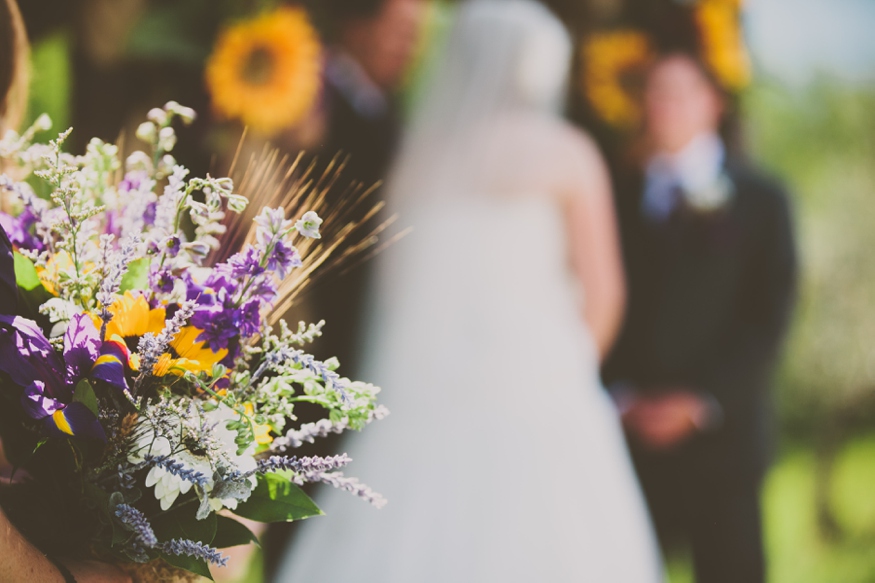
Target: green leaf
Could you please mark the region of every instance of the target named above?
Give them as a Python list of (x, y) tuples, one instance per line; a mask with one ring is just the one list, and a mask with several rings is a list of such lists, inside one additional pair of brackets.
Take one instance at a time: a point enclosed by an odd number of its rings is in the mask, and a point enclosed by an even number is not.
[(39, 278), (37, 271), (34, 265), (29, 259), (17, 252), (14, 252), (14, 270), (19, 293), (18, 314), (34, 320), (41, 326), (48, 324), (48, 319), (39, 313), (39, 307), (54, 296), (46, 290)]
[(36, 444), (33, 450), (33, 454), (34, 454), (44, 445), (48, 442), (48, 438), (44, 437), (43, 436)]
[(177, 556), (162, 553), (161, 556), (168, 564), (191, 572), (206, 578), (213, 580), (207, 561), (187, 556)]
[(83, 379), (76, 385), (74, 392), (73, 401), (82, 403), (96, 416), (98, 416), (98, 403), (97, 398), (93, 389), (89, 382), (85, 379)]
[(197, 510), (197, 504), (180, 504), (178, 501), (176, 507), (157, 517), (152, 521), (152, 526), (157, 538), (161, 542), (166, 542), (172, 539), (189, 539), (211, 545), (216, 534), (217, 524), (216, 514), (210, 514), (205, 520), (197, 520), (195, 515)]
[(286, 478), (275, 474), (269, 474), (258, 477), (258, 485), (247, 501), (239, 504), (234, 513), (242, 517), (261, 522), (271, 523), (276, 522), (289, 522), (324, 514), (306, 493)]
[(150, 266), (148, 258), (139, 258), (129, 263), (127, 272), (123, 276), (120, 286), (120, 293), (130, 290), (143, 290), (147, 289), (148, 285), (149, 268)]
[(31, 290), (42, 285), (35, 267), (31, 260), (27, 258), (18, 252), (14, 252), (14, 269), (17, 285), (27, 291)]
[(217, 532), (212, 544), (215, 547), (221, 549), (236, 546), (245, 545), (253, 542), (259, 544), (257, 536), (253, 533), (243, 524), (233, 519), (221, 515), (217, 517)]

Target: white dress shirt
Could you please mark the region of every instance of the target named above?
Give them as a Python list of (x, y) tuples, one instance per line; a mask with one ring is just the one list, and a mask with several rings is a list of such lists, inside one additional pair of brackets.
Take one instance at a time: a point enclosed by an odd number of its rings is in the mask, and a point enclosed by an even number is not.
[(646, 217), (656, 222), (664, 221), (671, 215), (683, 197), (693, 193), (710, 191), (719, 182), (722, 175), (725, 158), (725, 147), (720, 137), (715, 132), (698, 135), (682, 149), (675, 153), (660, 152), (651, 157), (647, 165), (645, 175), (645, 189), (642, 201), (642, 211)]

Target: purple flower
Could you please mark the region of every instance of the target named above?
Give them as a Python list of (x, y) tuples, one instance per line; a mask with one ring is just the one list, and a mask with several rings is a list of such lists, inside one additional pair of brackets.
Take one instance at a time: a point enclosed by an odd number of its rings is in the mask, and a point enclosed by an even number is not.
[(179, 237), (174, 235), (166, 238), (161, 244), (161, 248), (168, 257), (176, 257), (181, 249), (181, 242)]
[(250, 286), (248, 292), (249, 298), (257, 298), (264, 303), (269, 303), (273, 301), (277, 294), (276, 286), (271, 279), (264, 277), (259, 277)]
[(34, 322), (20, 317), (0, 315), (0, 369), (8, 374), (17, 385), (24, 387), (21, 404), (26, 414), (34, 419), (43, 421), (46, 432), (58, 437), (71, 436), (105, 439), (104, 431), (93, 412), (81, 403), (72, 401), (75, 385), (88, 374), (100, 356), (101, 345), (98, 333), (90, 317), (80, 313), (72, 318), (64, 338), (63, 359), (59, 356)]
[(156, 217), (157, 202), (152, 202), (147, 205), (144, 215), (143, 214), (144, 225), (149, 226), (154, 225)]
[(230, 273), (233, 278), (239, 280), (245, 277), (254, 277), (260, 275), (265, 272), (265, 268), (260, 265), (260, 254), (255, 247), (251, 246), (244, 252), (238, 253), (229, 258), (227, 264), (230, 269)]
[(292, 221), (285, 219), (285, 210), (282, 208), (273, 209), (265, 206), (260, 215), (253, 219), (257, 226), (256, 233), (256, 239), (258, 243), (264, 247), (268, 247), (271, 241), (291, 230), (293, 225)]
[(174, 278), (170, 270), (163, 268), (159, 270), (150, 272), (149, 281), (150, 288), (157, 292), (165, 293), (169, 293), (173, 290), (174, 284)]
[(13, 217), (5, 213), (0, 212), (0, 225), (7, 233), (14, 246), (18, 248), (39, 251), (44, 250), (44, 244), (42, 240), (33, 234), (33, 227), (37, 221), (37, 217), (31, 212), (29, 208), (27, 208), (17, 217)]
[(261, 303), (259, 299), (255, 298), (245, 303), (237, 312), (237, 327), (242, 338), (250, 337), (259, 333), (261, 326), (261, 322), (260, 311)]
[(268, 258), (267, 268), (272, 271), (276, 272), (280, 279), (284, 279), (291, 269), (302, 265), (301, 259), (295, 247), (286, 245), (282, 240), (277, 240)]
[(118, 189), (120, 193), (127, 193), (133, 191), (137, 191), (140, 189), (143, 182), (148, 179), (148, 174), (143, 171), (134, 171), (126, 173), (123, 179), (119, 184)]
[(143, 513), (137, 509), (126, 504), (120, 504), (116, 507), (115, 514), (126, 528), (134, 533), (136, 543), (144, 547), (149, 548), (156, 546), (158, 542), (153, 530), (147, 519)]
[(195, 301), (198, 306), (212, 306), (220, 303), (224, 303), (226, 299), (232, 297), (237, 290), (238, 284), (229, 274), (224, 273), (217, 269), (206, 281), (203, 285), (196, 283), (187, 273), (183, 276), (186, 286), (186, 300)]
[(158, 546), (162, 552), (168, 555), (183, 556), (188, 556), (205, 561), (218, 566), (226, 566), (228, 558), (223, 556), (218, 550), (203, 543), (196, 541), (185, 539), (173, 539)]
[(231, 339), (239, 334), (237, 327), (238, 321), (237, 311), (232, 308), (228, 309), (221, 305), (216, 305), (210, 308), (195, 311), (191, 319), (191, 324), (203, 332), (196, 339), (207, 343), (211, 350), (215, 352), (227, 347)]

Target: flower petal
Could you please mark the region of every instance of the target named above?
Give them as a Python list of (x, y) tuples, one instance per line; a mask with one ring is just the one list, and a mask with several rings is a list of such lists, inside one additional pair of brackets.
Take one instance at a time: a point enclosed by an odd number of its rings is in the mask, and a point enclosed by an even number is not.
[(74, 384), (91, 370), (92, 365), (99, 355), (101, 342), (99, 338), (99, 334), (90, 316), (83, 314), (77, 314), (71, 318), (64, 337), (64, 358), (66, 366), (67, 378), (70, 383)]
[(27, 387), (22, 395), (21, 400), (22, 407), (27, 415), (35, 419), (42, 419), (51, 415), (63, 407), (63, 404), (54, 399), (45, 396), (44, 391), (45, 387), (43, 381), (35, 381)]
[(96, 416), (83, 403), (73, 402), (62, 409), (58, 409), (49, 417), (45, 418), (46, 426), (50, 434), (61, 437), (72, 436), (83, 438), (106, 440), (105, 433)]

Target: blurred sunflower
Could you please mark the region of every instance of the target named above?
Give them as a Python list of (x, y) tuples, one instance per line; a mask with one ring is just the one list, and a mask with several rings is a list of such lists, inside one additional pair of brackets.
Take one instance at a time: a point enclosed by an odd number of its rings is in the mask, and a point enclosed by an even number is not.
[(652, 58), (652, 50), (649, 40), (643, 33), (632, 30), (615, 30), (593, 34), (587, 39), (582, 48), (582, 59), (583, 71), (581, 88), (590, 105), (598, 116), (611, 125), (623, 127), (633, 126), (640, 118), (640, 108), (630, 89), (629, 77), (641, 72)]
[(294, 125), (309, 111), (319, 91), (321, 49), (317, 34), (303, 8), (282, 7), (250, 20), (231, 26), (220, 34), (206, 67), (206, 80), (215, 112), (221, 117), (239, 120), (261, 134), (269, 135)]
[(744, 41), (739, 19), (739, 11), (741, 7), (741, 0), (702, 0), (696, 5), (694, 14), (701, 36), (702, 54), (706, 63), (721, 84), (730, 91), (735, 92), (741, 90), (750, 83), (751, 75), (750, 61)]

